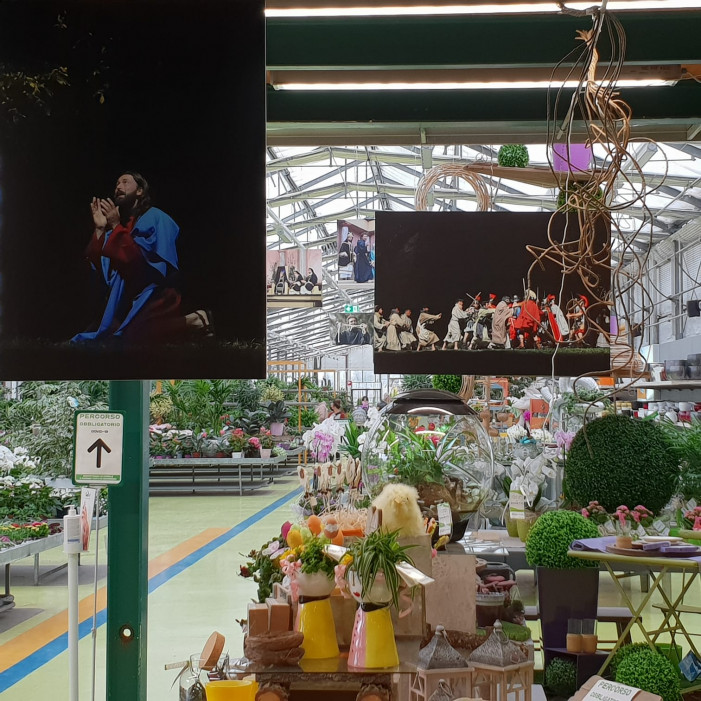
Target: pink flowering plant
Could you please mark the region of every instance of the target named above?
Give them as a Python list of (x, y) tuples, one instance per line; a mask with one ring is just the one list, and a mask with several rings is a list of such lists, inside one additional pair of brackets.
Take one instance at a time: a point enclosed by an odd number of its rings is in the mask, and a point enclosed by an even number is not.
[(688, 529), (696, 531), (701, 531), (701, 506), (697, 506), (692, 509), (684, 512), (683, 525)]
[(228, 439), (230, 447), (233, 452), (243, 452), (246, 448), (248, 443), (249, 437), (241, 428), (236, 428), (229, 434)]
[(598, 501), (591, 501), (588, 506), (582, 509), (581, 512), (582, 516), (590, 520), (598, 526), (602, 526), (610, 521), (611, 517), (605, 509)]
[(274, 447), (274, 443), (272, 437), (271, 431), (261, 427), (259, 431), (259, 437), (262, 448), (267, 449), (271, 449)]
[(620, 505), (612, 516), (617, 532), (624, 534), (628, 534), (639, 527), (648, 528), (653, 524), (654, 517), (651, 511), (640, 504), (632, 509), (624, 505)]

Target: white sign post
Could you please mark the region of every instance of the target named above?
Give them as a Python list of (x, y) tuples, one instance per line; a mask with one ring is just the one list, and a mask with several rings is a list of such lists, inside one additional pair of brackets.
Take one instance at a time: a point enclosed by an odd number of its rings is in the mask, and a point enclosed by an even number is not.
[(122, 472), (123, 438), (124, 416), (121, 412), (105, 411), (82, 411), (75, 414), (74, 468), (73, 479), (75, 484), (110, 486), (120, 483)]

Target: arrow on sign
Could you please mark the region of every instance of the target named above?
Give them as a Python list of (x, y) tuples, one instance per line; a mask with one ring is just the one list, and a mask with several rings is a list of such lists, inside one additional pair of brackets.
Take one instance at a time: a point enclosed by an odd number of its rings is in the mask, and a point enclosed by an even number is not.
[(95, 450), (97, 451), (96, 458), (97, 456), (96, 467), (101, 468), (102, 449), (104, 449), (107, 453), (111, 453), (111, 450), (107, 444), (100, 438), (95, 441), (87, 450), (89, 453)]

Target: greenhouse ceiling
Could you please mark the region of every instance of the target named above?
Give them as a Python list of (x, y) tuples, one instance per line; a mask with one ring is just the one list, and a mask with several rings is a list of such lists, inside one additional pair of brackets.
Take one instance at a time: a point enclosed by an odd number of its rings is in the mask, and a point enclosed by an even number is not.
[[(351, 348), (334, 346), (329, 328), (329, 313), (342, 311), (345, 304), (357, 305), (361, 311), (373, 311), (373, 290), (350, 291), (337, 288), (337, 220), (372, 218), (376, 210), (413, 211), (416, 185), (426, 170), (439, 163), (495, 162), (500, 143), (487, 145), (335, 146), (311, 148), (269, 146), (267, 154), (267, 189), (268, 197), (267, 248), (274, 249), (299, 246), (322, 249), (324, 266), (324, 306), (320, 309), (277, 309), (268, 311), (269, 359), (312, 358), (326, 354), (341, 355)], [(612, 215), (625, 236), (631, 240), (640, 253), (679, 230), (684, 224), (701, 216), (701, 146), (687, 143), (643, 143), (633, 144), (633, 153), (643, 171), (646, 206), (652, 214), (652, 220), (641, 206), (633, 206)], [(488, 178), (493, 211), (543, 212), (556, 210), (556, 190), (504, 179)], [(463, 180), (450, 177), (439, 181), (434, 191), (433, 211), (476, 211), (475, 193)], [(529, 145), (531, 165), (547, 165), (546, 146)], [(630, 196), (630, 185), (620, 180), (614, 205)], [(642, 187), (641, 176), (629, 170), (625, 175), (638, 187)], [(596, 147), (593, 155), (598, 163), (605, 155)], [(614, 241), (614, 259), (618, 247)]]

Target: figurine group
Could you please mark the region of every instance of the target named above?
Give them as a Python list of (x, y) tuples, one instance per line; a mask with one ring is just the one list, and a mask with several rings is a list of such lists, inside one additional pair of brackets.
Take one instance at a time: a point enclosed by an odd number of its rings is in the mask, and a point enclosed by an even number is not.
[[(553, 293), (539, 301), (535, 292), (528, 289), (524, 295), (504, 295), (499, 301), (496, 294), (490, 294), (485, 302), (478, 293), (466, 308), (465, 299), (458, 299), (452, 308), (447, 331), (441, 348), (455, 350), (551, 348), (561, 343), (583, 345), (588, 331), (587, 317), (588, 299), (583, 295), (572, 298), (563, 313)], [(389, 319), (385, 318), (382, 306), (376, 306), (373, 323), (375, 332), (374, 349), (378, 351), (435, 350), (440, 338), (433, 328), (434, 323), (442, 318), (442, 313), (433, 314), (428, 307), (422, 307), (414, 328), (411, 309), (392, 308)]]
[(442, 314), (432, 315), (428, 307), (422, 307), (414, 329), (412, 317), (412, 310), (408, 308), (402, 311), (396, 307), (391, 310), (389, 321), (384, 318), (384, 309), (380, 306), (375, 306), (373, 324), (375, 332), (374, 345), (375, 350), (379, 352), (383, 350), (398, 351), (415, 349), (419, 351), (430, 346), (435, 351), (435, 344), (440, 341), (439, 337), (431, 328), (434, 322), (442, 317)]

